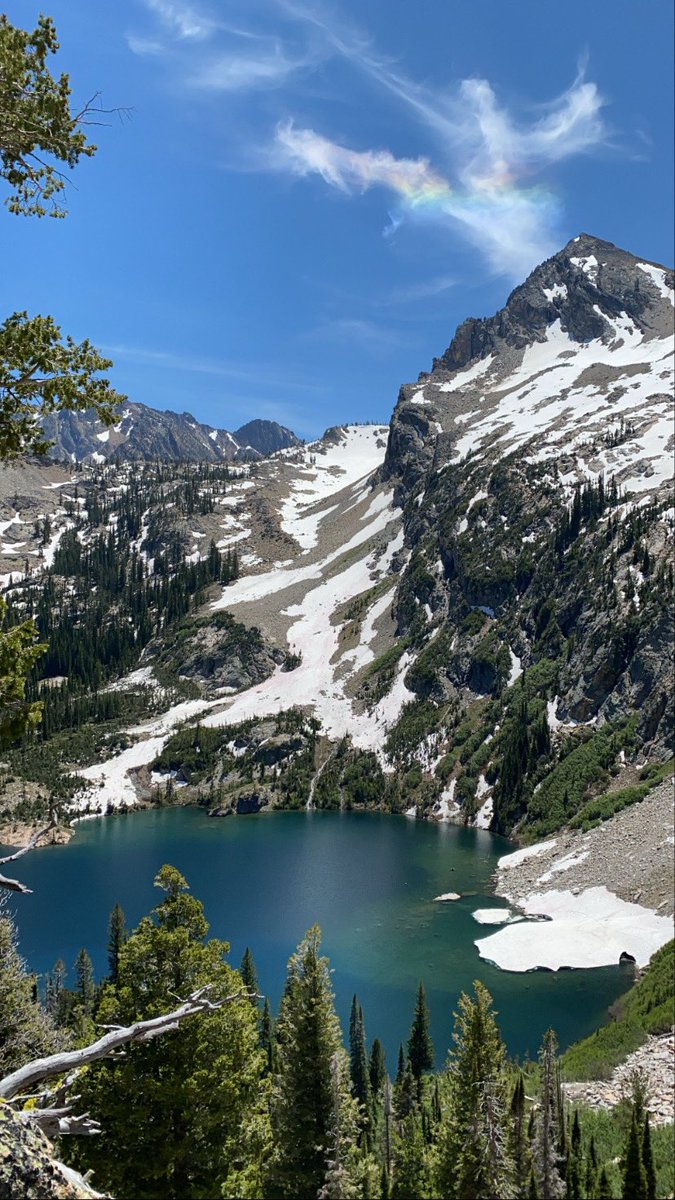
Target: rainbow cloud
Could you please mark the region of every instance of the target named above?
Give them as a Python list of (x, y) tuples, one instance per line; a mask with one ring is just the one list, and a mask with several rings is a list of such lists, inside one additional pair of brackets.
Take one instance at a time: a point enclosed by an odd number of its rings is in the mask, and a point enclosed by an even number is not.
[[(545, 115), (528, 128), (517, 128), (507, 113), (500, 111), (489, 83), (479, 80), (463, 81), (455, 103), (435, 111), (428, 100), (424, 106), (425, 123), (441, 136), (443, 153), (452, 160), (454, 184), (425, 158), (399, 159), (386, 150), (352, 150), (288, 120), (277, 127), (273, 155), (275, 165), (301, 177), (318, 174), (331, 186), (347, 194), (381, 186), (393, 193), (397, 201), (384, 234), (394, 233), (405, 220), (449, 222), (484, 253), (493, 271), (519, 279), (554, 249), (554, 227), (561, 208), (553, 192), (544, 186), (526, 186), (522, 181), (538, 168), (586, 150), (600, 141), (605, 133), (599, 114), (603, 102), (594, 84), (579, 81), (548, 108)], [(420, 110), (419, 88), (413, 92), (398, 79), (395, 91)]]

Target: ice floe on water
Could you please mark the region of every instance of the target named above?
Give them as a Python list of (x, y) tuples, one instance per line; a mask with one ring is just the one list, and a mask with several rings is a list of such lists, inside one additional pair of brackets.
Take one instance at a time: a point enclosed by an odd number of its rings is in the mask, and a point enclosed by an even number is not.
[(588, 968), (616, 965), (624, 955), (633, 958), (639, 967), (646, 966), (654, 953), (673, 937), (673, 918), (658, 915), (645, 907), (622, 900), (603, 886), (584, 889), (577, 895), (570, 891), (551, 890), (532, 894), (519, 903), (526, 916), (544, 918), (539, 921), (523, 921), (511, 924), (491, 935), (475, 942), (481, 957), (505, 970), (523, 972), (540, 968), (554, 971), (564, 968)]

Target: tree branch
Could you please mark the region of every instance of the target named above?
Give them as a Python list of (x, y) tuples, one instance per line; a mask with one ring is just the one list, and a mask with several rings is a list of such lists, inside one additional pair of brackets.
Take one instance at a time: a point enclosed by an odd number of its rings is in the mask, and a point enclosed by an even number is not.
[(246, 990), (242, 989), (217, 1001), (211, 1001), (207, 995), (212, 985), (207, 985), (196, 990), (173, 1011), (157, 1017), (136, 1022), (132, 1025), (111, 1030), (92, 1044), (75, 1050), (62, 1052), (30, 1062), (0, 1080), (0, 1097), (9, 1100), (25, 1089), (30, 1088), (42, 1081), (106, 1057), (121, 1047), (133, 1042), (145, 1042), (164, 1033), (176, 1030), (185, 1018), (206, 1011), (216, 1011), (226, 1004), (248, 995)]
[[(17, 860), (35, 848), (40, 841), (44, 837), (56, 827), (57, 821), (54, 813), (52, 812), (49, 825), (35, 835), (28, 844), (10, 855), (0, 859), (0, 866)], [(9, 878), (0, 873), (0, 887), (26, 894), (30, 894), (32, 890), (17, 880)]]
[(78, 1115), (72, 1113), (72, 1105), (67, 1105), (61, 1108), (47, 1108), (30, 1110), (23, 1112), (17, 1113), (18, 1118), (25, 1124), (39, 1127), (44, 1134), (51, 1139), (61, 1135), (93, 1136), (101, 1132), (100, 1123), (94, 1119), (87, 1113)]

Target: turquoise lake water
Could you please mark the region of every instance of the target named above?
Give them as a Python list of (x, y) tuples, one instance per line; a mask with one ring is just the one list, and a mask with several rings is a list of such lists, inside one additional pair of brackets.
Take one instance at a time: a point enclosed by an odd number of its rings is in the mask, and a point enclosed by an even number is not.
[[(322, 927), (324, 950), (331, 960), (338, 1009), (345, 1029), (354, 991), (364, 1008), (368, 1038), (381, 1037), (393, 1072), (399, 1043), (407, 1038), (418, 981), (425, 981), (438, 1060), (443, 1062), (451, 1040), (453, 1013), (459, 994), (479, 978), (493, 994), (503, 1034), (512, 1055), (535, 1057), (544, 1031), (553, 1025), (563, 1048), (606, 1020), (608, 1006), (631, 984), (629, 966), (580, 971), (505, 973), (480, 959), (473, 941), (494, 931), (478, 925), (470, 915), (475, 908), (504, 905), (491, 894), (490, 880), (499, 856), (509, 851), (511, 844), (487, 832), (376, 814), (302, 812), (210, 819), (200, 809), (150, 810), (81, 823), (70, 845), (37, 851), (17, 863), (16, 873), (35, 892), (13, 899), (22, 952), (32, 969), (44, 974), (60, 956), (70, 969), (81, 946), (87, 946), (99, 974), (106, 973), (107, 916), (119, 900), (131, 927), (161, 899), (151, 881), (162, 863), (177, 865), (204, 904), (213, 934), (231, 942), (231, 961), (236, 967), (247, 944), (253, 950), (262, 988), (276, 1008), (282, 990), (287, 960), (306, 930), (316, 922)], [(448, 890), (462, 894), (458, 902), (435, 903), (433, 897)]]

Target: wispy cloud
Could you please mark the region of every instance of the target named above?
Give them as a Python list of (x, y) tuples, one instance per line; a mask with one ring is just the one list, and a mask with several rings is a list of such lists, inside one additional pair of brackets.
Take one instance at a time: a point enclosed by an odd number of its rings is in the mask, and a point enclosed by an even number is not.
[(420, 100), (420, 89), (408, 85), (405, 96), (417, 113), (422, 108), (426, 124), (443, 133), (438, 150), (444, 169), (433, 167), (428, 158), (397, 158), (387, 150), (355, 150), (339, 144), (310, 129), (299, 129), (289, 120), (277, 126), (273, 162), (300, 177), (318, 173), (330, 186), (348, 194), (380, 186), (397, 196), (397, 208), (390, 214), (386, 234), (393, 235), (405, 220), (449, 222), (484, 253), (492, 270), (518, 278), (551, 251), (559, 205), (554, 192), (530, 182), (539, 170), (597, 146), (606, 136), (601, 114), (603, 100), (594, 84), (579, 79), (530, 123), (518, 125), (506, 109), (499, 106), (494, 91), (486, 80), (464, 80), (452, 99), (444, 98), (442, 108), (428, 116), (429, 102)]
[(401, 343), (401, 332), (366, 318), (344, 317), (327, 318), (301, 335), (300, 340), (308, 342), (344, 342), (368, 347), (372, 350), (377, 349), (385, 350)]
[(240, 383), (250, 383), (259, 388), (261, 375), (273, 377), (276, 385), (313, 394), (324, 393), (324, 385), (308, 381), (296, 372), (290, 372), (277, 364), (257, 362), (253, 367), (245, 364), (225, 362), (196, 355), (173, 353), (146, 347), (123, 344), (111, 344), (103, 347), (104, 352), (116, 358), (129, 360), (148, 367), (195, 374), (203, 374)]
[(498, 100), (491, 84), (485, 79), (466, 79), (453, 88), (435, 89), (410, 79), (376, 53), (368, 37), (319, 2), (309, 5), (301, 0), (276, 0), (277, 6), (288, 17), (319, 34), (330, 49), (395, 98), (421, 124), (434, 145), (434, 166), (428, 157), (400, 159), (386, 149), (355, 150), (330, 139), (311, 128), (302, 129), (287, 121), (278, 125), (272, 162), (299, 176), (318, 174), (330, 185), (347, 194), (381, 186), (392, 192), (399, 202), (389, 213), (384, 235), (392, 238), (406, 220), (444, 222), (483, 252), (493, 271), (518, 278), (554, 248), (561, 205), (553, 190), (535, 181), (555, 164), (597, 148), (608, 139), (602, 111), (605, 102), (595, 83), (585, 80), (582, 69), (567, 91), (546, 104), (530, 109), (526, 119), (518, 121)]
[(217, 27), (217, 23), (214, 18), (192, 5), (181, 0), (143, 0), (145, 7), (155, 14), (168, 32), (180, 39), (195, 40), (202, 40), (211, 36)]
[(307, 59), (301, 56), (295, 58), (290, 56), (279, 41), (275, 40), (270, 46), (261, 46), (257, 53), (240, 54), (233, 51), (216, 55), (210, 60), (202, 62), (191, 80), (198, 87), (214, 91), (232, 92), (258, 88), (267, 88), (281, 85), (294, 73), (307, 64)]

